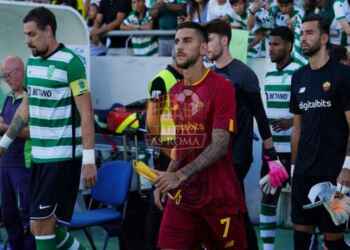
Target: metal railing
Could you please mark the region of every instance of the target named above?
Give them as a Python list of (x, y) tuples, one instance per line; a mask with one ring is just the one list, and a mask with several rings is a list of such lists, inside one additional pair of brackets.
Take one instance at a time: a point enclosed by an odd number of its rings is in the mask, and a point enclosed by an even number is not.
[(110, 32), (106, 35), (109, 37), (128, 37), (125, 43), (125, 49), (127, 49), (130, 41), (133, 37), (138, 36), (174, 36), (176, 32), (176, 30), (129, 30), (131, 31), (123, 30), (115, 30)]

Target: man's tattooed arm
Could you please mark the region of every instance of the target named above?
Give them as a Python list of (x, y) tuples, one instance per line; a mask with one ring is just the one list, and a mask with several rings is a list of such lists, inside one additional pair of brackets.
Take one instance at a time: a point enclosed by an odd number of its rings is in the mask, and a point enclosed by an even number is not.
[(12, 139), (14, 139), (20, 134), (21, 130), (27, 126), (28, 122), (29, 113), (28, 102), (28, 98), (26, 95), (23, 99), (21, 104), (17, 110), (6, 133), (6, 135)]
[(226, 155), (228, 147), (230, 140), (230, 133), (223, 129), (213, 129), (212, 134), (212, 141), (196, 159), (188, 164), (186, 166), (179, 170), (179, 175), (184, 176), (186, 179), (191, 176), (199, 172), (208, 167), (214, 163), (222, 157)]

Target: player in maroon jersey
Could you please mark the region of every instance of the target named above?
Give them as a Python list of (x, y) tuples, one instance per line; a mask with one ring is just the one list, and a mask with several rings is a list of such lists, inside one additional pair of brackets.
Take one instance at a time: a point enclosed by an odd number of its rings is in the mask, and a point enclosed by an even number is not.
[(156, 182), (155, 199), (160, 206), (160, 195), (168, 192), (172, 198), (167, 201), (161, 225), (159, 239), (159, 245), (160, 249), (190, 250), (195, 249), (204, 244), (207, 249), (227, 249), (242, 250), (246, 249), (246, 242), (243, 216), (245, 209), (242, 193), (233, 166), (232, 155), (230, 151), (231, 137), (235, 130), (235, 124), (236, 102), (234, 89), (230, 82), (214, 72), (204, 67), (202, 57), (206, 54), (207, 44), (207, 36), (204, 28), (198, 24), (190, 22), (186, 22), (179, 25), (175, 36), (176, 60), (177, 66), (183, 69), (184, 79), (179, 81), (170, 91), (170, 101), (173, 119), (176, 126), (176, 137), (172, 160), (166, 172), (158, 172), (159, 176)]

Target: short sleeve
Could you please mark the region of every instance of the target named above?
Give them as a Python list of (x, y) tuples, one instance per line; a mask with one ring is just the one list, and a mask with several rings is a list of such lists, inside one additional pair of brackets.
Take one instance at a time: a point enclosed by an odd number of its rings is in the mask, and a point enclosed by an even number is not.
[(289, 108), (291, 113), (296, 114), (300, 114), (302, 113), (298, 106), (296, 96), (297, 90), (294, 88), (296, 88), (297, 80), (297, 76), (295, 72), (292, 77), (291, 84), (291, 92), (290, 103)]
[(333, 7), (334, 12), (336, 20), (338, 20), (345, 19), (346, 17), (345, 11), (344, 8), (344, 3), (345, 2), (341, 1), (338, 0), (334, 2)]
[(128, 17), (123, 20), (123, 24), (128, 25), (133, 24), (131, 19), (132, 19), (131, 13)]
[(78, 96), (88, 92), (89, 91), (88, 84), (85, 71), (85, 67), (78, 56), (74, 56), (72, 60), (70, 62), (67, 67), (69, 84), (73, 94), (73, 96)]
[(213, 129), (223, 129), (228, 131), (232, 133), (236, 132), (237, 125), (236, 118), (236, 103), (235, 88), (226, 80), (222, 80), (224, 82), (218, 86), (214, 99)]

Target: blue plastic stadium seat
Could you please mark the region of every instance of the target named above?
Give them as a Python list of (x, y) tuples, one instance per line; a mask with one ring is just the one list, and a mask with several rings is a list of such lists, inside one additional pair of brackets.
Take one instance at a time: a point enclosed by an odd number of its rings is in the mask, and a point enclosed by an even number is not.
[[(128, 195), (132, 174), (133, 172), (131, 163), (128, 161), (121, 161), (117, 160), (104, 163), (102, 165), (98, 170), (97, 175), (97, 183), (91, 190), (91, 195), (93, 199), (105, 205), (107, 207), (84, 211), (74, 212), (69, 226), (68, 224), (69, 229), (74, 230), (83, 230), (89, 241), (92, 249), (96, 249), (92, 236), (87, 229), (92, 226), (103, 226), (104, 224), (111, 223), (122, 225), (126, 208)], [(105, 250), (107, 246), (110, 236), (107, 232), (103, 248)], [(120, 236), (121, 232), (116, 235)]]
[(104, 208), (100, 209), (90, 210), (83, 212), (78, 212), (74, 213), (71, 223), (70, 227), (73, 228), (79, 228), (92, 226), (104, 224), (104, 223), (114, 221), (118, 221), (122, 218), (122, 214), (120, 212), (110, 208)]

